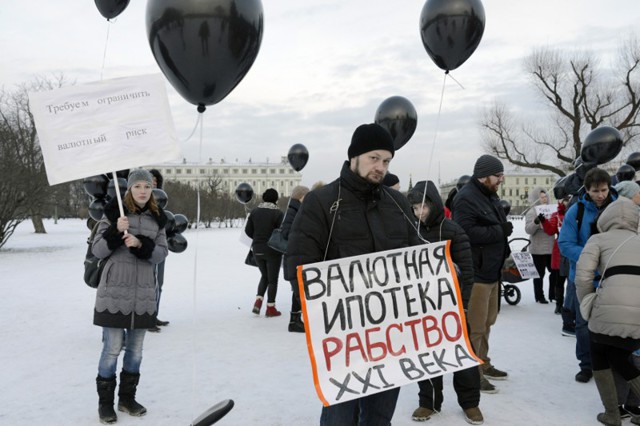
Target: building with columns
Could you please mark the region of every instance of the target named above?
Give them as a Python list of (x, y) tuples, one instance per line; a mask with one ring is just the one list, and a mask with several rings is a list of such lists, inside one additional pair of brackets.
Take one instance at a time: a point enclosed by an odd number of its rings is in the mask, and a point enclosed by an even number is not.
[(216, 162), (210, 158), (206, 163), (202, 164), (195, 162), (190, 162), (184, 159), (180, 162), (170, 163), (164, 163), (160, 165), (148, 165), (148, 169), (154, 168), (160, 171), (165, 181), (170, 181), (184, 183), (192, 186), (203, 185), (211, 179), (220, 180), (220, 189), (232, 195), (240, 183), (249, 183), (256, 194), (260, 194), (269, 188), (274, 188), (283, 196), (289, 196), (293, 188), (300, 184), (302, 175), (291, 167), (286, 156), (282, 156), (280, 162), (275, 163), (267, 162), (254, 162), (250, 161), (241, 163), (237, 161), (230, 163), (223, 160)]

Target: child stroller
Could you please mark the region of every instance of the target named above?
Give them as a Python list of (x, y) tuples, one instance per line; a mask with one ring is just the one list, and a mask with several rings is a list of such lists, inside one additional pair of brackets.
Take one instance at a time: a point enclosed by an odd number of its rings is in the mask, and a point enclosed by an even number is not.
[[(521, 291), (515, 284), (526, 280), (521, 275), (517, 268), (512, 256), (509, 256), (505, 261), (503, 266), (500, 287), (500, 295), (503, 296), (506, 302), (511, 305), (517, 305), (521, 299)], [(525, 252), (530, 244), (530, 239), (519, 237), (509, 240), (508, 242), (512, 250), (511, 243), (518, 241), (526, 243), (519, 251)]]

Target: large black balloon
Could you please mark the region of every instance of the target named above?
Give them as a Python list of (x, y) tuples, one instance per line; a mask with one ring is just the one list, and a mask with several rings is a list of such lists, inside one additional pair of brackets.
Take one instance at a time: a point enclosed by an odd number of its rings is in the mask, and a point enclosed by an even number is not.
[(129, 4), (129, 0), (95, 0), (95, 4), (100, 14), (108, 20), (116, 17), (124, 11)]
[(296, 171), (301, 171), (305, 166), (307, 162), (309, 157), (309, 153), (306, 147), (302, 144), (294, 144), (290, 149), (287, 156), (288, 160), (292, 167)]
[(251, 186), (247, 183), (242, 183), (236, 188), (235, 192), (236, 198), (240, 203), (245, 204), (249, 202), (253, 197), (254, 192)]
[(634, 167), (628, 164), (622, 164), (618, 169), (616, 173), (616, 175), (618, 182), (625, 181), (630, 181), (635, 180), (635, 177), (636, 171)]
[(167, 221), (165, 225), (165, 229), (167, 236), (173, 235), (175, 232), (175, 215), (171, 212), (167, 210), (163, 210), (167, 218)]
[(597, 166), (597, 163), (593, 162), (586, 162), (581, 158), (583, 157), (579, 157), (575, 159), (573, 164), (574, 166), (575, 172), (580, 179), (582, 181), (588, 171)]
[(95, 198), (104, 198), (107, 193), (107, 188), (109, 180), (105, 175), (97, 175), (89, 177), (83, 179), (83, 186), (86, 193), (91, 196)]
[(457, 189), (459, 190), (471, 180), (471, 176), (467, 175), (464, 175), (460, 176), (456, 184)]
[(629, 155), (627, 159), (626, 164), (631, 165), (636, 171), (640, 169), (640, 152), (634, 152)]
[[(117, 178), (117, 182), (120, 192), (121, 198), (124, 197), (127, 190), (127, 179), (119, 177)], [(116, 183), (113, 179), (109, 181), (107, 188), (107, 198), (112, 199), (116, 197), (115, 186), (116, 188)]]
[(566, 176), (564, 183), (564, 189), (566, 194), (571, 195), (576, 195), (583, 186), (583, 182), (581, 178), (575, 173)]
[(406, 144), (415, 132), (417, 125), (417, 113), (412, 103), (407, 99), (401, 96), (392, 96), (383, 101), (378, 108), (375, 115), (375, 123), (383, 127), (391, 134), (396, 151)]
[(100, 198), (92, 201), (89, 206), (88, 209), (89, 216), (93, 219), (97, 221), (101, 220), (103, 216), (104, 210), (105, 205), (106, 207), (106, 199)]
[(168, 203), (168, 196), (164, 190), (157, 188), (152, 189), (152, 193), (156, 202), (160, 208), (165, 209)]
[(508, 200), (504, 199), (500, 199), (499, 203), (503, 210), (505, 214), (505, 215), (509, 215), (511, 208), (511, 204)]
[(167, 244), (169, 250), (175, 253), (180, 253), (186, 250), (188, 244), (186, 238), (181, 234), (177, 233), (167, 238)]
[(446, 71), (454, 70), (464, 63), (475, 51), (482, 38), (485, 26), (485, 14), (483, 6), (480, 0), (427, 0), (422, 10), (420, 18), (420, 30), (422, 42), (428, 54), (437, 66)]
[(205, 106), (215, 104), (221, 101), (240, 83), (256, 59), (261, 43), (264, 24), (263, 9), (261, 0), (148, 0), (146, 12), (146, 31), (153, 56), (167, 79), (180, 95), (189, 102), (198, 106), (198, 112), (204, 112)]
[(566, 195), (567, 196), (571, 194), (567, 192), (565, 188), (565, 184), (568, 176), (564, 176), (559, 179), (558, 179), (554, 185), (553, 190), (554, 197), (558, 200), (559, 200), (563, 199)]
[(174, 232), (178, 234), (180, 234), (186, 230), (189, 222), (187, 217), (185, 215), (181, 214), (175, 214), (174, 217)]
[(581, 157), (584, 162), (594, 162), (598, 164), (603, 164), (615, 158), (621, 151), (623, 144), (622, 136), (616, 128), (608, 126), (602, 126), (591, 131), (584, 140), (581, 150)]

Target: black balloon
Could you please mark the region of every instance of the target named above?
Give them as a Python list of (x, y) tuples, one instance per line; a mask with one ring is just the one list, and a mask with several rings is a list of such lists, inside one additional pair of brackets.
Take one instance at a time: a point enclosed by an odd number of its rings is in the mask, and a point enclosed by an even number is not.
[(306, 147), (302, 144), (294, 144), (290, 149), (287, 156), (288, 160), (292, 167), (296, 171), (301, 171), (305, 166), (307, 162), (309, 157), (309, 153)]
[(167, 210), (163, 210), (167, 218), (167, 221), (165, 225), (165, 229), (167, 236), (173, 235), (175, 231), (175, 215), (171, 212)]
[(235, 192), (236, 198), (240, 203), (245, 204), (249, 202), (253, 197), (254, 192), (251, 186), (247, 183), (242, 183), (236, 188)]
[(180, 234), (186, 230), (189, 222), (187, 217), (185, 215), (181, 214), (175, 214), (174, 217), (174, 231), (176, 234)]
[(106, 199), (100, 198), (92, 201), (89, 206), (88, 209), (89, 216), (93, 219), (97, 221), (101, 220), (103, 216), (104, 210), (105, 205), (106, 207)]
[(89, 177), (83, 179), (83, 186), (86, 193), (91, 196), (95, 198), (104, 198), (107, 193), (107, 188), (109, 180), (105, 175), (97, 175)]
[(152, 193), (156, 201), (156, 202), (160, 208), (165, 209), (168, 203), (168, 197), (165, 191), (161, 189), (157, 188), (152, 189)]
[(467, 175), (462, 175), (458, 180), (456, 185), (457, 189), (460, 189), (465, 185), (471, 180), (471, 176)]
[(583, 182), (581, 178), (575, 173), (566, 176), (564, 183), (564, 190), (567, 195), (576, 195), (583, 186)]
[(553, 190), (554, 197), (558, 200), (562, 200), (565, 196), (570, 195), (570, 194), (566, 192), (565, 185), (568, 176), (564, 176), (559, 179), (558, 179), (554, 185)]
[(186, 238), (181, 234), (177, 233), (167, 238), (167, 244), (169, 250), (175, 253), (180, 253), (186, 250), (188, 244)]
[(189, 102), (198, 106), (198, 112), (204, 112), (205, 106), (215, 104), (221, 101), (237, 86), (247, 73), (256, 59), (262, 40), (264, 21), (262, 4), (260, 0), (148, 0), (146, 12), (146, 28), (148, 39), (153, 56), (167, 79), (180, 95)]
[[(120, 192), (121, 198), (124, 197), (127, 190), (127, 179), (123, 178), (117, 178), (117, 182)], [(112, 199), (116, 197), (115, 186), (116, 188), (116, 183), (114, 180), (110, 180), (107, 187), (107, 198)]]
[(628, 164), (622, 164), (618, 169), (616, 173), (616, 175), (618, 182), (625, 181), (631, 181), (635, 179), (635, 177), (636, 171), (634, 167)]
[(485, 26), (485, 14), (483, 6), (480, 0), (427, 0), (422, 10), (420, 18), (420, 30), (422, 42), (428, 54), (437, 66), (446, 71), (454, 70), (464, 63), (475, 51), (482, 38)]
[(505, 215), (509, 215), (511, 208), (511, 204), (508, 200), (504, 199), (501, 199), (499, 202), (505, 214)]
[(584, 162), (593, 162), (599, 164), (603, 164), (615, 158), (621, 151), (623, 144), (622, 136), (616, 128), (608, 126), (603, 126), (595, 129), (590, 132), (585, 139), (582, 145), (581, 152), (581, 157)]
[(627, 159), (626, 164), (631, 165), (636, 171), (640, 169), (640, 152), (634, 152), (629, 155)]
[(584, 162), (582, 157), (577, 157), (573, 164), (575, 172), (580, 179), (582, 181), (588, 171), (597, 166), (597, 163), (593, 162)]
[(374, 122), (385, 128), (392, 136), (395, 149), (397, 150), (404, 146), (410, 139), (416, 130), (417, 124), (417, 113), (412, 103), (407, 99), (401, 96), (392, 96), (383, 101), (379, 106), (376, 112)]
[(95, 0), (96, 7), (102, 16), (108, 20), (116, 17), (124, 11), (129, 4), (129, 0)]

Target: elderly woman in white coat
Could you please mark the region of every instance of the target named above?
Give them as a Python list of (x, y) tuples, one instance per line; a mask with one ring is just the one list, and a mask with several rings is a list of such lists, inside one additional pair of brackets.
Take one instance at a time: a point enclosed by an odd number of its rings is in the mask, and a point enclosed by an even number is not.
[[(597, 416), (598, 421), (607, 425), (621, 425), (621, 419), (617, 404), (616, 390), (612, 370), (613, 368), (628, 382), (635, 393), (640, 396), (640, 370), (636, 369), (630, 360), (631, 353), (640, 348), (640, 267), (638, 263), (638, 254), (640, 250), (640, 238), (638, 231), (640, 212), (637, 205), (627, 198), (621, 197), (604, 210), (597, 222), (599, 233), (592, 236), (586, 244), (577, 264), (575, 284), (579, 301), (591, 298), (590, 294), (595, 293), (588, 320), (593, 374), (605, 411)], [(633, 419), (634, 424), (640, 424), (640, 420)], [(581, 313), (585, 307), (581, 302)]]
[[(534, 286), (534, 294), (536, 302), (543, 304), (549, 303), (544, 296), (543, 283), (546, 270), (551, 275), (551, 258), (555, 237), (546, 233), (543, 227), (543, 223), (548, 218), (542, 213), (538, 213), (536, 207), (549, 204), (549, 199), (546, 191), (542, 188), (534, 188), (529, 195), (531, 206), (525, 217), (525, 230), (530, 236), (530, 244), (528, 249), (532, 256), (534, 264), (539, 275), (539, 278), (534, 278), (533, 282)], [(555, 299), (555, 284), (549, 280), (549, 296), (551, 300)]]

